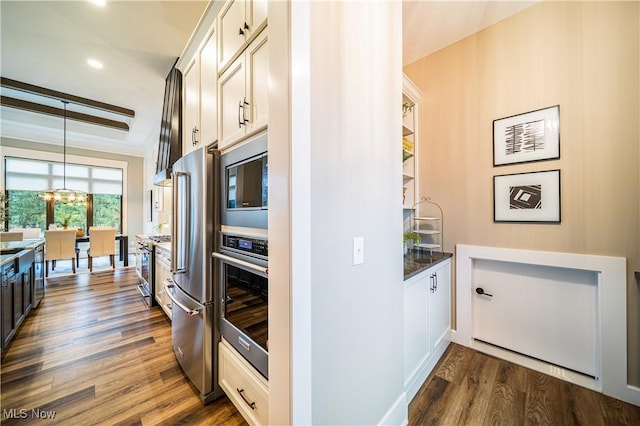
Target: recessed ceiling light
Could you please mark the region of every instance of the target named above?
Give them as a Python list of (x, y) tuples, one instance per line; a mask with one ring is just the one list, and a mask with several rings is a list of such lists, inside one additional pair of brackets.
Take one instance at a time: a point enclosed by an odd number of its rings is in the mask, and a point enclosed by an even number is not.
[(88, 65), (92, 67), (97, 69), (101, 69), (103, 68), (103, 64), (99, 61), (95, 59), (89, 58), (87, 61)]
[(90, 2), (94, 4), (102, 7), (106, 5), (106, 0), (89, 0)]

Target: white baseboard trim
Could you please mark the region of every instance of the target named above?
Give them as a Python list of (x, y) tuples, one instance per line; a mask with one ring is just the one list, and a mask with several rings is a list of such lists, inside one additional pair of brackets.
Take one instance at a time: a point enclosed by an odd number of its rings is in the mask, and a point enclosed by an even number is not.
[(377, 424), (379, 425), (400, 425), (404, 426), (408, 425), (408, 404), (406, 394), (407, 393), (403, 392), (402, 393), (393, 404)]
[(449, 340), (441, 340), (440, 344), (435, 348), (434, 352), (424, 359), (419, 367), (414, 372), (405, 383), (405, 392), (407, 396), (407, 402), (409, 403), (415, 396), (435, 366), (442, 356), (449, 344)]

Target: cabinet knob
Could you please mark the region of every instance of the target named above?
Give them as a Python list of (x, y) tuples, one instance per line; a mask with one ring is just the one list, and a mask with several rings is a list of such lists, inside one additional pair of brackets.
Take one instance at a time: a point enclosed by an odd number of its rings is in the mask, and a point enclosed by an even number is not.
[(239, 35), (243, 35), (245, 34), (242, 28), (239, 28)]

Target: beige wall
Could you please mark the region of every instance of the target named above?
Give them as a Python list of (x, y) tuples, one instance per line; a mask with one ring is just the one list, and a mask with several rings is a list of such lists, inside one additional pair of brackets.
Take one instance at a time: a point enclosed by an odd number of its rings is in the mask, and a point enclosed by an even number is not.
[[(640, 142), (639, 68), (640, 56), (640, 2), (544, 2), (406, 67), (405, 72), (425, 94), (420, 107), (420, 195), (429, 195), (444, 208), (445, 216), (445, 248), (451, 252), (458, 243), (626, 257), (628, 263), (627, 302), (629, 378), (631, 383), (640, 385), (640, 294), (632, 272), (640, 269)], [(492, 176), (497, 175), (561, 168), (561, 198), (562, 222), (558, 225), (493, 223)], [(561, 158), (557, 160), (499, 167), (492, 167), (492, 120), (557, 104), (560, 105)]]
[[(129, 236), (129, 251), (132, 252), (135, 246), (134, 234), (144, 233), (143, 226), (146, 210), (143, 206), (143, 183), (144, 179), (143, 174), (144, 169), (142, 157), (138, 157), (67, 147), (67, 154), (87, 157), (100, 158), (112, 160), (123, 161), (128, 163), (127, 174), (127, 196), (126, 210), (122, 214), (126, 215), (127, 223), (127, 233)], [(6, 138), (2, 138), (0, 145), (3, 147), (11, 147), (60, 154), (62, 150), (61, 146), (57, 145), (38, 143)]]

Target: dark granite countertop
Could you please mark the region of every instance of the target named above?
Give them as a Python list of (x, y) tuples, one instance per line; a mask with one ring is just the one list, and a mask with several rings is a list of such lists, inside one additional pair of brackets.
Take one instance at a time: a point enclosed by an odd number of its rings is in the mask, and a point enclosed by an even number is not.
[(431, 255), (428, 251), (422, 250), (414, 250), (404, 256), (404, 281), (443, 261), (452, 257), (452, 253), (433, 252)]

